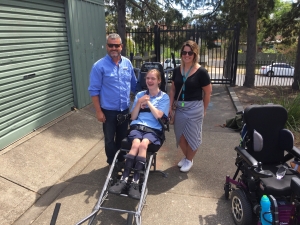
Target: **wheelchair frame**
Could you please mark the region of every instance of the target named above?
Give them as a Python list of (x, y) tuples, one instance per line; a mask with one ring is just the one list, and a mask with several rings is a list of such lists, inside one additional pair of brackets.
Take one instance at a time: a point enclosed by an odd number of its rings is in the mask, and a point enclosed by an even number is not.
[[(118, 162), (117, 158), (119, 154), (123, 151), (129, 152), (130, 149), (121, 148), (115, 155), (114, 159), (112, 163), (108, 174), (103, 187), (99, 198), (91, 213), (80, 221), (75, 224), (80, 225), (84, 223), (89, 220), (88, 225), (91, 225), (96, 217), (100, 210), (107, 210), (116, 211), (122, 213), (127, 213), (127, 224), (133, 224), (134, 221), (138, 225), (142, 225), (142, 220), (141, 216), (143, 207), (145, 206), (147, 194), (148, 194), (147, 183), (150, 172), (157, 172), (162, 173), (163, 177), (167, 177), (167, 174), (165, 172), (156, 169), (156, 160), (157, 152), (153, 152), (147, 151), (146, 162), (143, 174), (143, 179), (141, 191), (141, 197), (137, 206), (137, 210), (136, 211), (105, 207), (102, 205), (108, 196), (108, 188), (112, 185), (114, 181), (112, 176), (114, 172), (117, 161)], [(142, 72), (146, 72), (151, 69), (157, 69), (161, 72), (161, 76), (164, 81), (164, 91), (167, 92), (168, 82), (168, 74), (174, 69), (168, 70), (163, 70), (162, 65), (158, 62), (147, 62), (142, 65), (143, 71), (140, 69), (134, 67), (135, 71), (138, 75), (138, 83), (140, 88), (142, 88), (140, 84), (142, 78)], [(52, 216), (51, 225), (55, 225), (58, 214), (59, 213), (60, 203), (57, 203)], [(169, 131), (169, 122), (164, 123), (161, 119), (158, 119), (162, 126), (163, 132)], [(160, 147), (164, 144), (162, 143)], [(150, 168), (153, 167), (153, 170)], [(141, 89), (137, 91), (141, 91)]]
[[(122, 209), (105, 207), (104, 208), (103, 203), (108, 195), (108, 189), (113, 182), (113, 178), (112, 176), (117, 162), (117, 158), (121, 151), (130, 151), (127, 149), (120, 149), (115, 156), (106, 180), (104, 185), (100, 196), (91, 214), (86, 217), (77, 223), (76, 225), (82, 224), (88, 220), (90, 220), (88, 224), (91, 225), (93, 221), (97, 215), (100, 210), (110, 210), (128, 214), (127, 219), (127, 224), (133, 224), (133, 217), (135, 217), (135, 221), (137, 225), (142, 224), (142, 220), (141, 216), (142, 210), (146, 202), (146, 198), (148, 193), (147, 184), (148, 178), (150, 172), (160, 172), (165, 177), (167, 177), (167, 174), (160, 170), (156, 170), (156, 158), (157, 152), (151, 153), (153, 152), (147, 152), (147, 159), (146, 166), (144, 171), (144, 175), (141, 192), (141, 197), (137, 206), (137, 211), (131, 211)], [(151, 167), (154, 167), (154, 170), (150, 171)], [(125, 195), (120, 194), (123, 196)]]
[[(100, 210), (110, 210), (128, 214), (127, 217), (127, 225), (134, 223), (133, 217), (135, 217), (135, 223), (138, 225), (142, 225), (142, 220), (141, 216), (142, 210), (146, 202), (146, 198), (148, 193), (147, 184), (148, 178), (150, 172), (157, 172), (162, 173), (163, 177), (167, 177), (167, 174), (160, 170), (156, 170), (156, 160), (157, 152), (152, 152), (147, 150), (146, 163), (143, 173), (142, 181), (141, 195), (136, 211), (124, 210), (124, 209), (104, 207), (103, 204), (108, 196), (108, 188), (113, 184), (115, 178), (111, 176), (114, 174), (118, 156), (123, 150), (128, 153), (131, 149), (125, 149), (121, 147), (117, 152), (112, 163), (107, 177), (101, 192), (101, 194), (91, 214), (86, 217), (77, 223), (75, 225), (80, 225), (89, 220), (88, 225), (91, 225)], [(169, 123), (167, 118), (164, 123), (162, 119), (158, 119), (158, 120), (162, 127), (163, 132), (169, 131)], [(120, 196), (128, 196), (126, 195), (120, 194)], [(164, 140), (160, 147), (162, 147)], [(119, 171), (116, 171), (116, 175)], [(153, 170), (150, 168), (153, 167)]]

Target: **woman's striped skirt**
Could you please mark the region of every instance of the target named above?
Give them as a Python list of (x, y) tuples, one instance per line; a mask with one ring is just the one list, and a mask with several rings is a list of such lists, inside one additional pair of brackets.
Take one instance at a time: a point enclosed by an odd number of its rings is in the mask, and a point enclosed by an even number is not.
[(194, 151), (198, 149), (198, 148), (202, 142), (202, 126), (204, 114), (204, 107), (202, 99), (201, 101), (185, 101), (184, 103), (184, 107), (181, 106), (182, 102), (183, 101), (178, 101), (177, 103), (177, 107), (175, 115), (174, 130), (176, 138), (176, 144), (178, 148), (178, 146), (181, 135), (185, 135), (184, 136), (192, 150)]

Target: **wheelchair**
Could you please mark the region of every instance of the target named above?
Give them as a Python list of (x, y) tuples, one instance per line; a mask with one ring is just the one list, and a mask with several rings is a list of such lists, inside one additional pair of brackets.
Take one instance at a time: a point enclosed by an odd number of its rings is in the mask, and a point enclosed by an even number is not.
[[(149, 144), (147, 151), (146, 159), (146, 163), (143, 171), (137, 171), (140, 173), (139, 184), (139, 188), (141, 195), (140, 199), (135, 211), (131, 210), (126, 210), (118, 208), (106, 207), (104, 205), (105, 200), (107, 200), (109, 195), (115, 195), (108, 192), (109, 188), (115, 184), (121, 177), (124, 170), (125, 163), (119, 162), (118, 159), (119, 154), (128, 153), (131, 148), (131, 143), (127, 137), (122, 140), (121, 147), (117, 152), (112, 163), (108, 174), (99, 198), (91, 214), (86, 217), (77, 223), (76, 225), (80, 225), (89, 220), (88, 224), (91, 225), (96, 217), (100, 210), (109, 210), (116, 211), (122, 213), (127, 213), (127, 224), (135, 224), (139, 225), (142, 224), (142, 220), (141, 216), (142, 210), (145, 205), (148, 192), (147, 184), (148, 178), (150, 172), (160, 172), (164, 177), (168, 176), (162, 171), (156, 169), (156, 158), (157, 152), (163, 144), (165, 140), (165, 131), (169, 131), (169, 120), (167, 116), (164, 116), (158, 120), (162, 128), (161, 145), (159, 146), (153, 144)], [(140, 72), (138, 76), (138, 86), (137, 91), (145, 90), (147, 87), (145, 77), (148, 71), (152, 69), (158, 69), (161, 73), (161, 84), (160, 89), (165, 92), (166, 90), (166, 79), (164, 73), (163, 68), (161, 64), (156, 62), (149, 62), (142, 65)], [(117, 117), (118, 122), (123, 122), (129, 119), (130, 115), (129, 114), (124, 117), (119, 118)], [(134, 169), (132, 170), (128, 178), (128, 184), (130, 184), (133, 178)], [(128, 197), (128, 187), (119, 195), (124, 197)], [(150, 110), (139, 110), (142, 111), (150, 113)]]
[[(142, 210), (145, 205), (148, 192), (147, 184), (148, 178), (150, 172), (160, 172), (164, 177), (168, 176), (162, 171), (156, 169), (156, 158), (157, 152), (163, 144), (166, 138), (163, 138), (160, 146), (155, 145), (151, 143), (148, 147), (147, 152), (146, 164), (143, 171), (139, 171), (141, 175), (140, 176), (139, 189), (140, 187), (141, 196), (138, 204), (136, 208), (136, 211), (105, 207), (103, 203), (106, 201), (109, 195), (115, 195), (109, 193), (108, 189), (113, 185), (120, 179), (124, 169), (124, 163), (118, 162), (118, 155), (125, 151), (125, 152), (129, 152), (131, 148), (131, 143), (127, 137), (122, 140), (121, 148), (116, 154), (112, 163), (100, 196), (91, 214), (86, 217), (75, 225), (80, 225), (89, 220), (89, 225), (93, 224), (95, 218), (100, 210), (109, 210), (116, 211), (122, 213), (127, 213), (127, 224), (135, 224), (139, 225), (142, 224), (142, 220), (141, 216)], [(169, 131), (169, 121), (167, 117), (162, 117), (164, 118), (158, 119), (162, 127), (163, 135), (164, 136), (165, 131)], [(128, 197), (128, 189), (126, 189), (119, 195), (124, 197)], [(130, 183), (133, 177), (133, 170), (129, 176), (128, 183)], [(153, 167), (153, 170), (150, 169)]]
[[(224, 185), (225, 197), (228, 200), (231, 193), (231, 210), (234, 222), (238, 225), (265, 224), (283, 225), (281, 224), (293, 225), (300, 224), (300, 175), (290, 166), (292, 161), (297, 165), (300, 158), (300, 150), (294, 146), (294, 138), (292, 133), (284, 127), (287, 120), (287, 112), (285, 108), (280, 105), (252, 105), (246, 108), (243, 113), (243, 121), (244, 125), (241, 134), (240, 145), (234, 148), (237, 153), (235, 164), (237, 168), (232, 179), (228, 174)], [(263, 212), (263, 208), (260, 202), (263, 196), (267, 196), (270, 201), (270, 207), (267, 212)], [(272, 219), (266, 219), (267, 215), (271, 215)]]

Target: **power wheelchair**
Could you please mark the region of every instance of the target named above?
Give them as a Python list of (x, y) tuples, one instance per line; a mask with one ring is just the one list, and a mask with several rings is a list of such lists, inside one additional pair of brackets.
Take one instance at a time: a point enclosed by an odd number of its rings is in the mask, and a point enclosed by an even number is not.
[[(231, 192), (231, 205), (233, 219), (236, 225), (265, 224), (284, 225), (300, 225), (300, 175), (289, 164), (299, 164), (300, 154), (300, 150), (294, 146), (294, 138), (292, 133), (284, 127), (287, 120), (287, 113), (286, 109), (279, 105), (267, 104), (269, 105), (252, 105), (246, 108), (243, 113), (243, 119), (244, 125), (241, 134), (240, 144), (234, 149), (237, 153), (235, 164), (237, 168), (232, 179), (228, 174), (224, 185), (225, 197), (227, 200)], [(262, 213), (262, 207), (260, 201), (264, 194), (269, 198), (271, 205), (269, 212)], [(272, 214), (272, 221), (266, 219), (266, 214)], [(236, 186), (233, 189), (232, 185)]]

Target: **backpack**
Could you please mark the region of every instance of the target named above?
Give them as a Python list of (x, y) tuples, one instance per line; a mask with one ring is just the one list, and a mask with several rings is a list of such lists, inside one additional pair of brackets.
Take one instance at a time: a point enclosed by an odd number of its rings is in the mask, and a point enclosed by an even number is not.
[(236, 131), (241, 131), (243, 127), (243, 113), (238, 113), (234, 116), (236, 117), (231, 118), (226, 120), (225, 127), (227, 127)]

